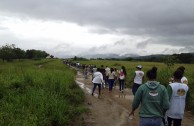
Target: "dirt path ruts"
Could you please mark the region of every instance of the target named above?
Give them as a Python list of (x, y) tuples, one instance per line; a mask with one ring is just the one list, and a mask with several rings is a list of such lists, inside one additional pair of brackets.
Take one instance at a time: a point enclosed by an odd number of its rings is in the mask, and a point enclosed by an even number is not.
[[(78, 73), (76, 77), (77, 82), (84, 91), (85, 93), (86, 98), (85, 103), (88, 108), (91, 111), (82, 117), (83, 121), (80, 125), (81, 126), (138, 126), (138, 118), (139, 120), (138, 114), (138, 110), (136, 110), (135, 115), (133, 120), (129, 120), (128, 117), (128, 113), (132, 103), (133, 97), (132, 93), (130, 89), (125, 89), (124, 93), (120, 93), (117, 85), (110, 94), (107, 88), (102, 89), (102, 93), (99, 99), (98, 96), (98, 88), (96, 89), (95, 94), (93, 97), (91, 94), (91, 90), (93, 86), (92, 82), (91, 81), (91, 76), (88, 77), (88, 79), (85, 79), (80, 71), (78, 71)], [(187, 112), (186, 111), (184, 118), (182, 126), (194, 126), (194, 116)]]

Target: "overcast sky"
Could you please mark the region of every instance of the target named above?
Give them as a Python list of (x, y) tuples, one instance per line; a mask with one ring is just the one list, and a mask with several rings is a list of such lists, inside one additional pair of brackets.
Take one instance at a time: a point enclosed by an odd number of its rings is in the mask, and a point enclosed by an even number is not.
[(15, 44), (16, 46), (25, 50), (30, 49), (37, 49), (44, 50), (57, 57), (75, 56), (90, 54), (104, 54), (113, 53), (121, 55), (128, 54), (135, 54), (143, 56), (153, 54), (170, 54), (177, 53), (194, 52), (194, 0), (0, 0), (0, 46), (7, 44)]

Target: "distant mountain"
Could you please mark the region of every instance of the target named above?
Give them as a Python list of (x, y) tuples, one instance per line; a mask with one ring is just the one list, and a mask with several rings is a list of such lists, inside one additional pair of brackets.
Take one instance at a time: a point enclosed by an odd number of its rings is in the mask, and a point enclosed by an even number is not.
[[(89, 59), (93, 58), (94, 59), (100, 58), (105, 59), (113, 59), (111, 58), (120, 59), (130, 58), (144, 60), (149, 59), (153, 59), (151, 58), (156, 59), (164, 58), (166, 57), (174, 55), (172, 54), (160, 54), (150, 55), (144, 56), (140, 56), (136, 54), (119, 54), (110, 53), (106, 54), (97, 54), (85, 55), (81, 55), (77, 57), (83, 57)], [(192, 53), (191, 53), (193, 56), (194, 57), (194, 52)]]
[(132, 54), (126, 54), (122, 55), (110, 53), (108, 54), (100, 54), (86, 55), (80, 56), (83, 57), (88, 58), (88, 59), (92, 58), (97, 59), (95, 58), (100, 58), (105, 59), (105, 58), (109, 59), (113, 58), (117, 59), (121, 59), (129, 57), (138, 57), (138, 55)]
[(157, 54), (155, 55), (150, 55), (144, 56), (134, 57), (134, 59), (144, 59), (157, 58), (163, 58), (171, 55), (163, 54)]

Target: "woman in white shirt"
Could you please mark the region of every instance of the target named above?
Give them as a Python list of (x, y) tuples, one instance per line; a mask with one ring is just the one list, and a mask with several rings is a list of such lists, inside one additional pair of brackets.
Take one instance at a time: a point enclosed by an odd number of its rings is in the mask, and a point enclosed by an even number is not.
[(136, 67), (137, 69), (135, 72), (134, 77), (134, 81), (132, 89), (133, 94), (134, 96), (136, 92), (139, 87), (139, 85), (140, 87), (144, 79), (144, 73), (141, 69), (143, 68), (141, 67), (143, 66), (139, 65)]

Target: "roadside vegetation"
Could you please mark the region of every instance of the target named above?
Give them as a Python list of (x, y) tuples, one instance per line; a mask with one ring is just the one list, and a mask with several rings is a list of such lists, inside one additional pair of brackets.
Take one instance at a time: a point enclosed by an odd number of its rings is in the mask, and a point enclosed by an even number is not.
[(62, 126), (71, 124), (79, 115), (87, 110), (83, 105), (84, 97), (84, 93), (75, 82), (75, 78), (76, 72), (70, 69), (62, 63), (62, 61), (55, 59), (47, 59), (45, 60), (23, 60), (10, 62), (6, 62), (0, 61), (0, 125), (3, 126)]

